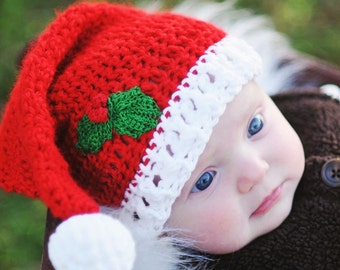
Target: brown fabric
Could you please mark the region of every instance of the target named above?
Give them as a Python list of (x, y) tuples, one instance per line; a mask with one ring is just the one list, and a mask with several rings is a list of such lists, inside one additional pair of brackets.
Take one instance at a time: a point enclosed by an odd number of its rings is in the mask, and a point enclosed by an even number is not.
[(43, 252), (42, 257), (41, 266), (40, 270), (54, 270), (54, 268), (51, 263), (48, 256), (48, 241), (51, 234), (54, 233), (56, 228), (61, 222), (59, 219), (54, 218), (50, 211), (48, 210), (47, 214), (46, 223), (45, 233), (44, 242)]
[(290, 88), (294, 91), (298, 88), (300, 89), (305, 88), (320, 87), (326, 84), (332, 84), (340, 86), (340, 68), (329, 63), (321, 61), (320, 59), (314, 59), (308, 56), (299, 56), (299, 57), (283, 59), (277, 68), (279, 70), (282, 68), (289, 69), (289, 65), (293, 69), (297, 66), (301, 65), (303, 68), (299, 71), (295, 73), (284, 83), (286, 88)]
[(340, 106), (338, 101), (333, 100), (322, 94), (310, 92), (311, 93), (294, 93), (278, 95), (273, 99), (300, 136), (305, 149), (306, 163), (305, 172), (297, 189), (291, 214), (276, 230), (257, 239), (244, 248), (234, 253), (220, 256), (215, 256), (214, 269), (259, 269), (263, 270), (270, 269), (290, 270), (299, 269), (340, 269), (340, 188), (331, 187), (322, 182), (321, 173), (323, 164), (329, 160), (340, 156)]

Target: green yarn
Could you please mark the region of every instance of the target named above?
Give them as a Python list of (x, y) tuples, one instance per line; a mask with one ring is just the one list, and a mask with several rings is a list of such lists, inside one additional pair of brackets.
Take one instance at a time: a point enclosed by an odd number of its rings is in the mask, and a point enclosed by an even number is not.
[(91, 154), (97, 153), (105, 142), (112, 139), (112, 130), (121, 135), (127, 135), (136, 138), (156, 127), (160, 116), (161, 112), (153, 98), (144, 94), (139, 87), (134, 87), (126, 91), (115, 93), (110, 95), (107, 102), (108, 112), (108, 121), (103, 123), (92, 122), (85, 114), (78, 124), (78, 141), (76, 144), (76, 148), (84, 154), (93, 153)]

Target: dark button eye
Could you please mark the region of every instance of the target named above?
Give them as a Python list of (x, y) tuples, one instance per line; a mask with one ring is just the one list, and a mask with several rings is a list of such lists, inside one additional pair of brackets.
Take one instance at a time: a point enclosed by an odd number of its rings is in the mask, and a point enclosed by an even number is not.
[(321, 173), (322, 178), (324, 182), (328, 185), (332, 187), (339, 187), (340, 185), (340, 158), (336, 158), (328, 161), (323, 165)]

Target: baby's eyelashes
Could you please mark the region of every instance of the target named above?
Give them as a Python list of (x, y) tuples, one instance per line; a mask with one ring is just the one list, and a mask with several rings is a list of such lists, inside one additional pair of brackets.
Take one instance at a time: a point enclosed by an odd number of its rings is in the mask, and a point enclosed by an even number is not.
[(210, 186), (213, 181), (214, 178), (216, 174), (216, 171), (207, 171), (203, 173), (196, 182), (194, 186), (191, 191), (191, 193), (195, 193), (200, 192), (206, 189)]

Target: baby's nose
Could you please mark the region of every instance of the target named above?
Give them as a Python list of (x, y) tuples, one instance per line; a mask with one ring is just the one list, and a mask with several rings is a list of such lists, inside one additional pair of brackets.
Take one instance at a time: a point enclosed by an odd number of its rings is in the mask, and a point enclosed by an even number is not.
[(244, 193), (246, 193), (250, 191), (253, 187), (262, 182), (269, 168), (269, 167), (268, 163), (264, 160), (258, 157), (247, 156), (243, 161), (242, 160), (243, 165), (240, 169), (238, 174), (237, 185), (239, 192)]

